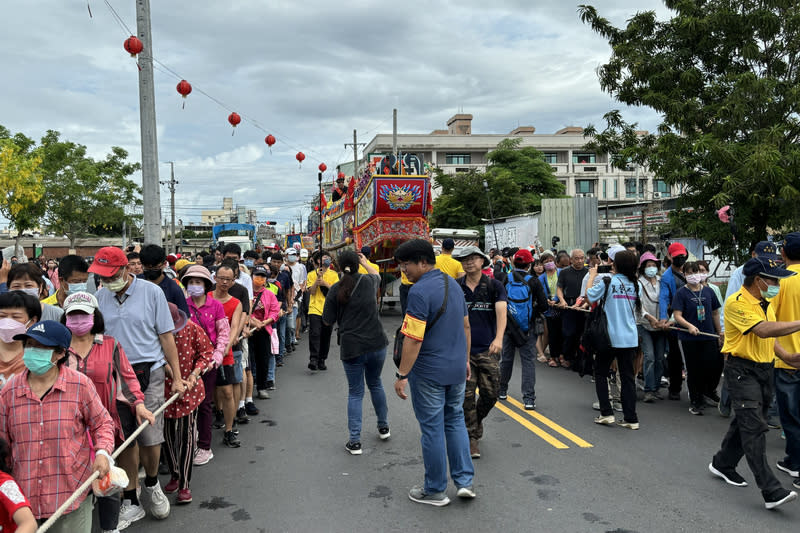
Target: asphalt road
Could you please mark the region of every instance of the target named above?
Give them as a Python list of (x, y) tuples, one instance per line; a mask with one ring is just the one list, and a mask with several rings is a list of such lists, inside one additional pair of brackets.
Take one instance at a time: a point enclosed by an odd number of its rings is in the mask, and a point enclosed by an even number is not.
[[(603, 532), (766, 532), (797, 531), (800, 514), (800, 500), (777, 511), (766, 511), (745, 460), (738, 470), (751, 484), (746, 488), (730, 487), (708, 473), (707, 466), (729, 423), (711, 410), (703, 417), (690, 416), (686, 397), (680, 402), (664, 400), (655, 404), (637, 403), (641, 426), (639, 431), (593, 424), (594, 387), (589, 378), (537, 363), (537, 412), (532, 416), (513, 401), (520, 400), (518, 365), (512, 378), (509, 400), (493, 410), (486, 421), (480, 459), (475, 460), (477, 499), (459, 502), (451, 482), (448, 492), (454, 502), (440, 509), (411, 502), (406, 495), (412, 485), (421, 484), (423, 475), (418, 428), (409, 401), (400, 400), (392, 390), (394, 368), (389, 357), (384, 369), (392, 437), (387, 441), (378, 440), (374, 413), (366, 397), (361, 457), (347, 454), (346, 379), (334, 345), (326, 372), (308, 372), (306, 339), (280, 371), (270, 400), (256, 400), (262, 413), (241, 429), (242, 448), (229, 450), (221, 445), (222, 434), (215, 430), (214, 459), (207, 465), (195, 468), (192, 482), (193, 504), (173, 507), (170, 518), (159, 522), (148, 517), (130, 526), (127, 531), (153, 533), (183, 531), (292, 532), (406, 531)], [(783, 456), (779, 430), (768, 434), (768, 452), (771, 464)], [(390, 339), (400, 320), (397, 313), (384, 316), (384, 326)], [(787, 489), (791, 478), (776, 472)]]

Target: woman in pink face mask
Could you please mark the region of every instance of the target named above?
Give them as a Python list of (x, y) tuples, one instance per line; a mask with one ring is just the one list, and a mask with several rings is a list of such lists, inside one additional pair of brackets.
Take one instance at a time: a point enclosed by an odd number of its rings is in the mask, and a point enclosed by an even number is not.
[(541, 255), (541, 260), (544, 271), (538, 278), (543, 287), (548, 303), (548, 309), (544, 314), (546, 320), (545, 329), (545, 334), (539, 338), (542, 342), (541, 347), (537, 346), (540, 355), (544, 355), (544, 349), (549, 345), (550, 352), (546, 357), (547, 364), (551, 367), (558, 367), (561, 348), (562, 344), (560, 311), (556, 307), (558, 300), (556, 287), (560, 270), (557, 266), (554, 256), (550, 252), (546, 252)]
[(13, 340), (14, 335), (25, 333), (29, 327), (41, 319), (41, 306), (37, 298), (21, 291), (12, 291), (0, 294), (0, 390), (12, 376), (25, 371), (25, 366), (22, 359), (23, 351), (23, 342)]
[[(66, 364), (69, 368), (81, 372), (91, 379), (103, 404), (114, 422), (116, 446), (120, 444), (145, 420), (155, 424), (153, 414), (144, 406), (144, 396), (134, 371), (121, 345), (112, 337), (104, 334), (104, 322), (95, 297), (87, 292), (76, 292), (65, 299), (62, 321), (71, 332), (72, 336)], [(98, 507), (101, 529), (112, 531), (117, 529), (121, 502), (118, 496), (98, 498)]]

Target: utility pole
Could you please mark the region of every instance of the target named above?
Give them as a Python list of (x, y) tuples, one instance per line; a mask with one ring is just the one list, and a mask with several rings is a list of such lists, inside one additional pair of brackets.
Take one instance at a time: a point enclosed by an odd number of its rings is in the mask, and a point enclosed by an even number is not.
[(495, 248), (499, 249), (500, 245), (497, 236), (494, 216), (493, 215), (493, 211), (488, 183), (484, 178), (483, 182), (483, 186), (486, 192), (487, 196), (488, 205), (489, 207), (492, 226), (495, 244)]
[(171, 249), (172, 253), (177, 253), (177, 250), (175, 236), (175, 185), (179, 182), (175, 180), (174, 173), (174, 161), (167, 161), (171, 166), (170, 181), (160, 181), (161, 184), (166, 185), (170, 191), (171, 217)]
[(393, 154), (395, 158), (395, 161), (397, 161), (398, 154), (397, 139), (397, 110), (396, 107), (393, 111), (393, 133), (392, 138)]
[(138, 36), (143, 45), (143, 49), (138, 58), (139, 74), (140, 123), (141, 137), (143, 210), (143, 220), (144, 240), (145, 244), (156, 244), (161, 245), (160, 222), (161, 218), (156, 123), (154, 96), (153, 65), (153, 52), (150, 17), (150, 0), (136, 0), (137, 26)]
[(352, 146), (353, 150), (353, 165), (354, 163), (353, 172), (353, 176), (357, 181), (358, 171), (358, 146), (365, 146), (367, 143), (357, 143), (357, 132), (354, 128), (353, 133), (353, 143), (345, 143), (344, 147)]

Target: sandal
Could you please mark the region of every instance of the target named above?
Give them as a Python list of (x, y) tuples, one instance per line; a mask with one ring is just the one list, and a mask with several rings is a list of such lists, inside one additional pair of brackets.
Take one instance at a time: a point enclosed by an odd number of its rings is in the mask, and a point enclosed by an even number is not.
[(562, 367), (567, 369), (570, 368), (570, 362), (568, 362), (562, 355), (559, 360), (560, 364)]
[(547, 361), (547, 357), (543, 354), (539, 354), (537, 357), (537, 361), (541, 363), (546, 363)]
[(552, 358), (548, 360), (548, 366), (555, 368), (559, 367), (559, 363), (554, 359), (553, 360)]

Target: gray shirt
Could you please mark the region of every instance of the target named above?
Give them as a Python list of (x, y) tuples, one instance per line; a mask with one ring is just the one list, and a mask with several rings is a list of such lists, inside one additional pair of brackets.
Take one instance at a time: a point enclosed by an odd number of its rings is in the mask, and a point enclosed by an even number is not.
[(105, 333), (115, 338), (122, 346), (132, 364), (147, 362), (153, 363), (153, 370), (166, 364), (165, 356), (158, 335), (170, 332), (175, 328), (165, 296), (160, 287), (147, 281), (132, 277), (132, 282), (121, 298), (106, 288), (101, 288), (97, 291), (96, 296), (105, 324)]
[(42, 315), (41, 320), (50, 320), (60, 322), (62, 316), (65, 312), (60, 307), (47, 304), (41, 304), (42, 310)]

